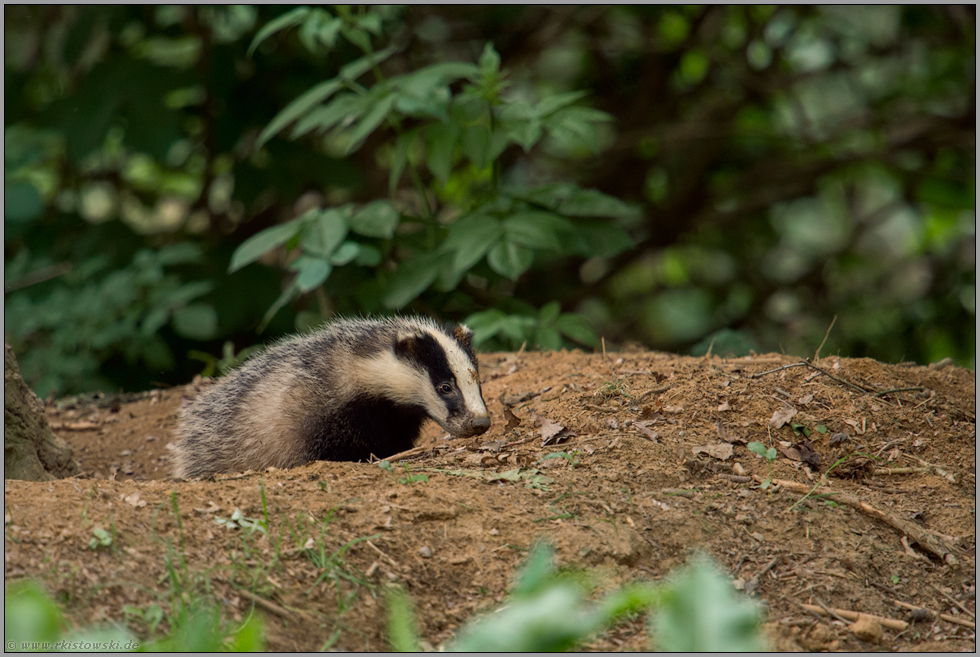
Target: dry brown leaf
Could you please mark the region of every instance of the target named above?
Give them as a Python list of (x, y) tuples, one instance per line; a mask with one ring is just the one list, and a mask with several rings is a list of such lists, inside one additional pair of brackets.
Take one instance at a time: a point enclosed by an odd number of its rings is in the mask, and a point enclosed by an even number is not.
[(657, 443), (659, 436), (658, 432), (652, 431), (642, 424), (640, 423), (635, 423), (634, 425), (640, 432), (643, 437), (652, 442)]
[(555, 436), (559, 433), (564, 430), (564, 426), (545, 417), (539, 415), (539, 421), (540, 427), (539, 434), (542, 439), (547, 441)]
[(807, 394), (799, 399), (798, 402), (802, 405), (806, 405), (812, 402), (813, 400), (813, 395), (811, 394)]
[(667, 406), (663, 407), (664, 412), (672, 414), (677, 414), (682, 413), (684, 409), (683, 405), (675, 405), (673, 406)]
[(522, 423), (522, 420), (517, 416), (508, 408), (504, 407), (504, 416), (507, 422), (504, 431), (508, 431), (518, 426)]
[(719, 443), (714, 445), (706, 445), (695, 447), (692, 450), (695, 455), (699, 453), (705, 453), (715, 458), (722, 460), (728, 460), (733, 454), (733, 446), (728, 443)]
[(728, 401), (725, 401), (720, 404), (717, 409), (719, 412), (723, 412), (731, 410), (731, 406), (730, 406)]
[(783, 447), (781, 446), (777, 449), (785, 456), (791, 460), (799, 462), (802, 458), (800, 452), (794, 447)]
[(794, 409), (785, 407), (775, 411), (769, 422), (770, 426), (777, 429), (780, 428), (790, 421), (798, 412)]

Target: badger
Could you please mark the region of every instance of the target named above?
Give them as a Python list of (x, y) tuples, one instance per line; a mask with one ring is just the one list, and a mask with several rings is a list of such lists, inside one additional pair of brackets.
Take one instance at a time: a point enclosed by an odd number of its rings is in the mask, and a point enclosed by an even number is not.
[(464, 325), (446, 326), (424, 317), (394, 317), (382, 319), (341, 319), (313, 332), (280, 341), (224, 376), (181, 411), (172, 450), (173, 474), (181, 479), (197, 479), (224, 472), (295, 467), (314, 460), (363, 461), (373, 457), (382, 458), (412, 448), (427, 417), (458, 438), (484, 434), (491, 424), (481, 389), (471, 330)]

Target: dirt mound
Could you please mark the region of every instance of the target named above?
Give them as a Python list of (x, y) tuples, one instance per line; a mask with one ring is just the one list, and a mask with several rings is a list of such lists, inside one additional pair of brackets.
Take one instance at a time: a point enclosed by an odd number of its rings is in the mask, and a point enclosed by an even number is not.
[[(476, 441), (449, 440), (432, 424), (417, 449), (384, 469), (377, 464), (316, 462), (293, 470), (240, 474), (203, 482), (170, 482), (166, 451), (182, 396), (195, 394), (193, 386), (138, 395), (70, 400), (47, 410), (55, 431), (74, 447), (84, 476), (55, 482), (5, 481), (5, 576), (40, 578), (77, 624), (120, 620), (145, 637), (178, 598), (206, 597), (220, 605), (226, 618), (241, 619), (254, 610), (266, 616), (272, 650), (385, 650), (383, 589), (391, 580), (405, 584), (417, 607), (423, 637), (437, 647), (466, 619), (504, 598), (514, 570), (537, 539), (550, 540), (564, 565), (590, 568), (599, 591), (634, 580), (664, 578), (697, 548), (707, 550), (743, 590), (767, 603), (767, 634), (781, 650), (974, 650), (975, 583), (976, 497), (975, 373), (951, 366), (886, 365), (865, 359), (825, 358), (811, 365), (780, 354), (739, 359), (689, 358), (646, 352), (599, 355), (563, 353), (482, 354), (481, 373), (494, 427)], [(639, 619), (595, 639), (590, 650), (644, 649), (647, 637)], [(914, 624), (886, 624), (879, 646), (867, 622), (850, 627), (849, 610)], [(901, 605), (920, 606), (947, 617), (930, 619)], [(108, 531), (110, 545), (93, 543), (96, 528)], [(748, 449), (753, 441), (770, 450), (771, 461)]]

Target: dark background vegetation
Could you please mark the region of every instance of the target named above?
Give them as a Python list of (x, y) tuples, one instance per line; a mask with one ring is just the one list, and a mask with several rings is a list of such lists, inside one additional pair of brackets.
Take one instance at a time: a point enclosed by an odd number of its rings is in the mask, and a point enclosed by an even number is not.
[[(268, 37), (249, 55), (256, 33), (292, 7), (6, 6), (5, 11), (5, 336), (17, 353), (25, 379), (42, 395), (176, 384), (251, 345), (309, 326), (336, 313), (417, 311), (480, 324), (485, 348), (590, 346), (590, 332), (544, 330), (560, 312), (583, 317), (609, 348), (631, 344), (684, 353), (746, 354), (751, 348), (811, 356), (836, 318), (822, 353), (924, 363), (948, 357), (970, 368), (975, 364), (975, 8), (971, 6), (710, 6), (426, 6), (332, 10)], [(481, 169), (450, 148), (452, 175), (389, 179), (397, 127), (391, 117), (350, 154), (317, 131), (292, 139), (287, 129), (260, 145), (260, 133), (284, 107), (364, 54), (361, 33), (373, 48), (399, 48), (374, 73), (391, 77), (445, 61), (477, 63), (491, 41), (507, 76), (500, 102), (540, 102), (577, 89), (588, 93), (575, 104), (584, 122), (553, 127), (526, 149), (510, 144)], [(513, 258), (479, 261), (449, 289), (422, 274), (419, 293), (402, 300), (390, 285), (418, 273), (424, 247), (415, 234), (438, 246), (478, 186), (491, 175), (513, 185), (572, 183), (630, 203), (635, 213), (610, 213), (607, 224), (576, 223), (578, 247), (508, 250)], [(397, 233), (357, 239), (355, 261), (334, 266), (322, 285), (282, 297), (299, 276), (288, 265), (300, 250), (293, 243), (229, 274), (232, 254), (246, 239), (312, 209), (366, 203), (387, 198), (402, 214)], [(425, 189), (436, 218), (424, 231), (413, 233), (411, 190)], [(596, 245), (625, 231), (633, 244)], [(454, 97), (464, 92), (458, 80), (448, 86)], [(286, 307), (266, 316), (280, 297)]]

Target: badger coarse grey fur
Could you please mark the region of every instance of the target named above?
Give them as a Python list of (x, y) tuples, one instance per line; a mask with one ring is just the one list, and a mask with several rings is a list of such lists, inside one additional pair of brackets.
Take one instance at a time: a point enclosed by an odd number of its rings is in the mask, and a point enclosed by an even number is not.
[(465, 326), (445, 326), (424, 317), (397, 318), (339, 320), (319, 330), (278, 343), (220, 379), (181, 411), (172, 457), (175, 476), (187, 479), (268, 467), (291, 468), (313, 460), (354, 461), (383, 458), (412, 447), (426, 418), (431, 418), (455, 437), (466, 437), (484, 433), (491, 424), (480, 386), (477, 362), (472, 346), (472, 331)]

